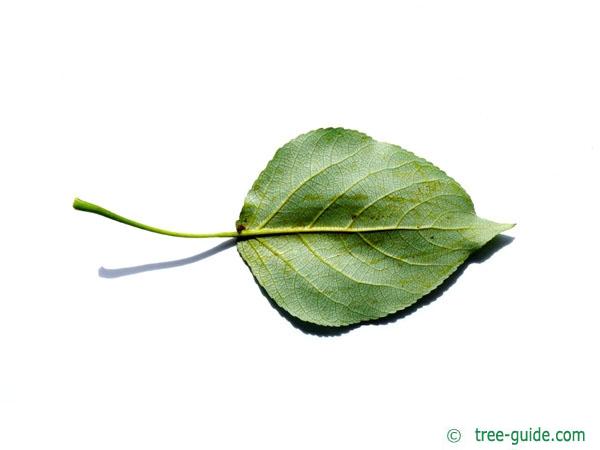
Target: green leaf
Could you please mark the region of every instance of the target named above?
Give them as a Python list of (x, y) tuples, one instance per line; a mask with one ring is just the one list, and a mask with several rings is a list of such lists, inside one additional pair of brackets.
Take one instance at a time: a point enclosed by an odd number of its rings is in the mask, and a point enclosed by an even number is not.
[(337, 128), (315, 130), (298, 137), (281, 148), (257, 179), (247, 196), (237, 224), (238, 232), (251, 237), (239, 240), (236, 247), (258, 281), (278, 305), (301, 320), (328, 326), (341, 326), (382, 317), (407, 307), (435, 288), (462, 264), (468, 256), (495, 236), (513, 225), (495, 223), (476, 216), (471, 199), (459, 184), (435, 166), (398, 146), (379, 142), (359, 132)]
[(359, 132), (338, 128), (316, 130), (300, 136), (279, 149), (255, 182), (246, 199), (235, 230), (213, 233), (181, 233), (153, 227), (124, 217), (97, 205), (75, 198), (73, 208), (97, 214), (122, 223), (156, 233), (187, 238), (236, 237), (238, 250), (258, 281), (278, 305), (301, 320), (327, 326), (342, 326), (379, 318), (408, 307), (440, 284), (462, 264), (468, 256), (495, 236), (514, 225), (496, 223), (477, 217), (471, 199), (460, 185), (435, 166), (396, 145), (379, 142)]

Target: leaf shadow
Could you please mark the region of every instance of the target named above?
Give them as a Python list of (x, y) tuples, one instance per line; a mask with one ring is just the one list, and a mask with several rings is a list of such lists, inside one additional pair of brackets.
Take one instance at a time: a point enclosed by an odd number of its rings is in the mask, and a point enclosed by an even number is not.
[(180, 259), (146, 264), (128, 267), (109, 269), (101, 266), (98, 271), (98, 275), (103, 278), (115, 278), (137, 274), (145, 272), (165, 269), (182, 266), (198, 262), (232, 247), (236, 245), (236, 238), (231, 238), (207, 250), (192, 256)]
[(438, 287), (407, 308), (398, 311), (382, 318), (346, 326), (334, 327), (319, 325), (303, 321), (290, 314), (278, 305), (268, 294), (255, 278), (256, 283), (260, 289), (261, 293), (266, 297), (273, 308), (296, 328), (304, 333), (324, 337), (339, 336), (366, 325), (382, 325), (392, 323), (404, 318), (410, 315), (422, 307), (430, 304), (435, 301), (440, 297), (454, 284), (470, 264), (479, 264), (487, 260), (498, 251), (512, 242), (515, 238), (504, 235), (498, 235), (480, 249), (475, 252), (452, 274)]

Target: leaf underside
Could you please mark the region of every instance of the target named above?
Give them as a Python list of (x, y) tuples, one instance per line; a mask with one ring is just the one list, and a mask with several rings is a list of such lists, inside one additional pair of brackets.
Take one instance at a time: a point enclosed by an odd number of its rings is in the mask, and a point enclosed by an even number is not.
[(477, 217), (471, 199), (458, 183), (432, 164), (395, 145), (379, 142), (359, 132), (338, 128), (316, 130), (300, 136), (280, 148), (256, 181), (247, 196), (237, 224), (242, 233), (272, 230), (278, 234), (240, 239), (236, 247), (258, 281), (278, 305), (301, 320), (327, 326), (342, 326), (379, 318), (408, 307), (440, 284), (465, 261), (469, 254), (512, 225), (496, 223)]

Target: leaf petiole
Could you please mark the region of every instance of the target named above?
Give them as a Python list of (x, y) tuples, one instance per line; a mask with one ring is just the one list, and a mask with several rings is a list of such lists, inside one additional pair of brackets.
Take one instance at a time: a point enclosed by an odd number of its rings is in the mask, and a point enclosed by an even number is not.
[(235, 231), (226, 232), (206, 233), (199, 234), (195, 233), (186, 233), (170, 231), (146, 225), (136, 221), (126, 218), (100, 206), (77, 198), (75, 198), (73, 204), (74, 209), (87, 212), (94, 213), (127, 225), (156, 233), (171, 236), (187, 238), (211, 238), (216, 237), (220, 238), (233, 237), (238, 237), (239, 233)]

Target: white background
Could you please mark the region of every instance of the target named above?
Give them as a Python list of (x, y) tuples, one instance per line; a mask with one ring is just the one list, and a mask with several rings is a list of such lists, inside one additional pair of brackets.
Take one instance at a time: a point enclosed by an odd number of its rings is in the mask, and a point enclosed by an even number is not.
[[(586, 444), (540, 445), (534, 448), (599, 448), (599, 418), (598, 185), (600, 130), (599, 12), (594, 2), (265, 2), (3, 1), (0, 7), (0, 228), (0, 449), (359, 449), (512, 448), (510, 444), (476, 444), (474, 427), (512, 429), (538, 427), (586, 430)], [(220, 244), (220, 240), (187, 240), (155, 235), (70, 209), (75, 195), (156, 226), (194, 232), (232, 230), (247, 190), (278, 147), (302, 132), (325, 126), (345, 126), (409, 149), (442, 167), (470, 192), (481, 217), (519, 224), (507, 234), (516, 238), (482, 264), (471, 264), (441, 298), (390, 324), (363, 326), (338, 336), (322, 337), (302, 332), (281, 316), (262, 295), (234, 247), (191, 264), (108, 279), (98, 276), (99, 266), (112, 269), (191, 257)], [(445, 432), (454, 426), (464, 432), (461, 443), (449, 444)]]

